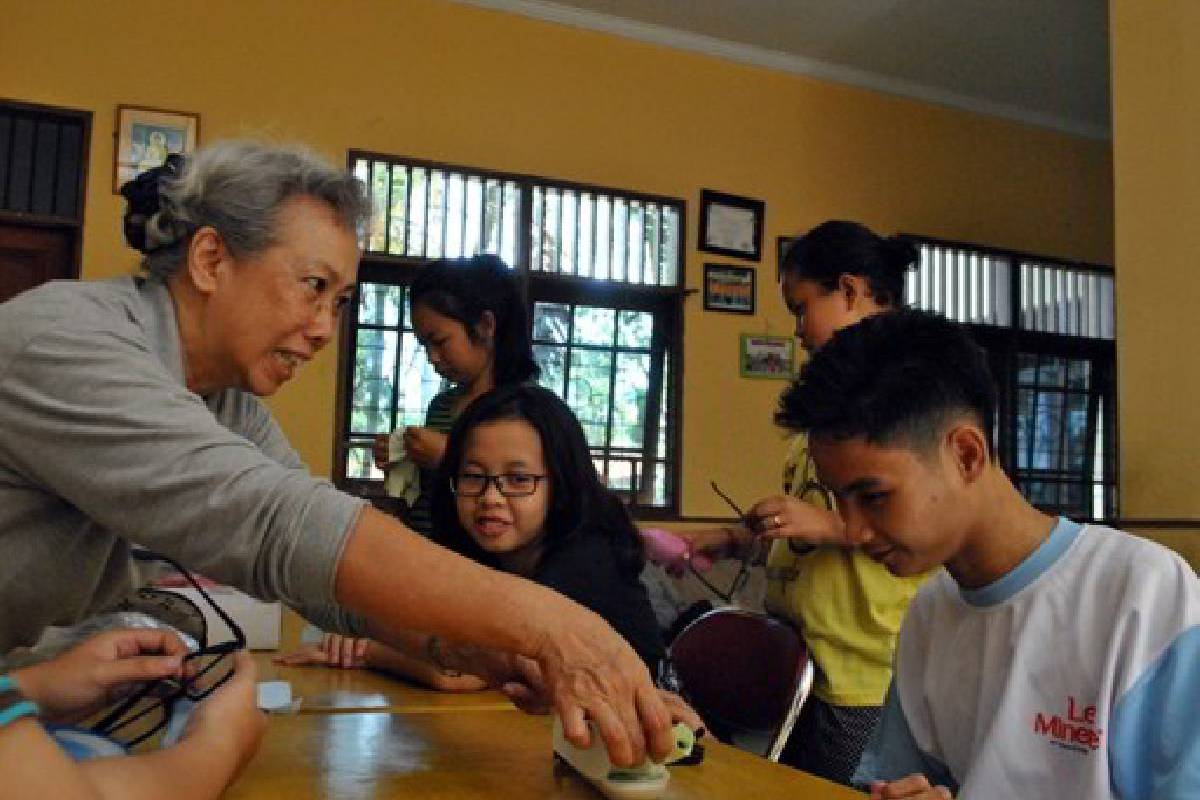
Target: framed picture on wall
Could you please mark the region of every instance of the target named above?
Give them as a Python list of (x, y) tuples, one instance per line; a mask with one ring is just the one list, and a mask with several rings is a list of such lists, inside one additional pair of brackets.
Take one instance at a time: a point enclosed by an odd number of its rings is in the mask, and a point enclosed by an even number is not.
[(706, 263), (704, 267), (704, 310), (709, 311), (716, 311), (745, 314), (753, 314), (755, 310), (755, 272), (754, 268)]
[(765, 204), (761, 201), (704, 189), (701, 196), (699, 232), (700, 231), (699, 249), (706, 252), (755, 261), (761, 260), (762, 235), (765, 212)]
[(170, 153), (190, 154), (195, 151), (199, 138), (199, 115), (194, 113), (121, 105), (117, 108), (113, 178), (113, 192), (118, 193), (121, 185), (148, 170), (161, 165)]
[(788, 336), (775, 336), (751, 334), (741, 334), (739, 352), (739, 374), (745, 378), (790, 380), (793, 376), (795, 365), (795, 338)]

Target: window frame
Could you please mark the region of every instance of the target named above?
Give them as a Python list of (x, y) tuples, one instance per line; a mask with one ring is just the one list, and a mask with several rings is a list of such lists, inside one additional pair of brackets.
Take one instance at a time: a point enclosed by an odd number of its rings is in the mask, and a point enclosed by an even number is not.
[[(544, 302), (646, 311), (663, 320), (664, 333), (673, 340), (658, 345), (651, 343), (651, 370), (658, 364), (655, 354), (665, 352), (673, 369), (670, 382), (666, 387), (668, 396), (668, 478), (672, 490), (669, 502), (662, 506), (631, 503), (629, 507), (640, 520), (665, 520), (679, 518), (682, 453), (682, 346), (683, 318), (681, 293), (659, 287), (639, 287), (647, 290), (635, 296), (623, 295), (624, 285), (614, 283), (599, 289), (586, 287), (586, 279), (554, 277), (543, 273), (531, 273), (527, 302), (531, 324), (535, 302)], [(661, 393), (661, 384), (656, 388), (652, 377), (647, 393), (646, 429), (643, 435), (643, 453), (656, 441), (658, 418), (651, 411)]]
[(963, 322), (986, 352), (997, 384), (996, 434), (997, 458), (1019, 492), (1023, 482), (1039, 479), (1034, 469), (1018, 469), (1019, 356), (1023, 354), (1089, 361), (1092, 365), (1089, 390), (1089, 414), (1085, 464), (1090, 464), (1096, 442), (1094, 432), (1099, 412), (1091, 407), (1101, 397), (1107, 402), (1102, 415), (1114, 423), (1105, 432), (1106, 444), (1111, 446), (1111, 473), (1106, 462), (1101, 480), (1087, 482), (1106, 486), (1105, 517), (1088, 516), (1084, 522), (1110, 522), (1120, 517), (1120, 476), (1118, 410), (1116, 342), (1116, 295), (1113, 296), (1113, 339), (1033, 330), (1021, 326), (1021, 265), (1027, 263), (1056, 267), (1115, 278), (1115, 269), (1110, 266), (915, 234), (905, 233), (899, 235), (919, 248), (922, 244), (965, 251), (1009, 261), (1008, 302), (1010, 317), (1008, 324)]
[[(359, 149), (349, 149), (346, 163), (352, 172), (360, 159), (474, 177), (517, 184), (520, 204), (516, 224), (517, 239), (512, 267), (532, 326), (535, 302), (547, 302), (649, 311), (663, 322), (663, 349), (669, 362), (667, 457), (669, 489), (667, 503), (659, 507), (636, 503), (637, 491), (620, 493), (637, 520), (679, 519), (682, 499), (683, 427), (683, 374), (684, 302), (687, 296), (686, 281), (687, 203), (682, 199), (573, 181), (468, 166)], [(532, 269), (533, 241), (533, 193), (535, 188), (599, 195), (675, 208), (678, 218), (675, 285), (650, 284), (580, 276)], [(362, 282), (410, 285), (430, 258), (371, 251), (364, 248), (350, 313), (340, 319), (332, 473), (335, 486), (387, 507), (382, 481), (346, 477), (351, 442), (351, 395), (358, 325), (357, 316)], [(648, 415), (664, 387), (652, 385), (647, 394), (646, 442), (658, 416), (651, 422)], [(385, 228), (390, 228), (390, 219), (385, 218)]]

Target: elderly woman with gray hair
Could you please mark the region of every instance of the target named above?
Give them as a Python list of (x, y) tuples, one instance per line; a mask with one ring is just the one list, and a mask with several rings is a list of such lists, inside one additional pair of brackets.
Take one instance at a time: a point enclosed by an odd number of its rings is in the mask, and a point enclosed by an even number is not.
[(144, 277), (92, 282), (57, 282), (29, 291), (0, 307), (0, 653), (33, 644), (46, 626), (68, 624), (111, 606), (132, 589), (131, 547), (142, 545), (261, 598), (282, 600), (322, 627), (386, 640), (407, 628), (446, 637), (439, 654), (447, 666), (483, 675), (525, 706), (555, 707), (571, 739), (581, 744), (589, 738), (585, 718), (594, 721), (616, 764), (668, 753), (671, 713), (637, 655), (601, 618), (546, 588), (487, 569), (446, 551), (307, 471), (258, 397), (272, 395), (335, 336), (339, 311), (352, 299), (359, 257), (356, 232), (369, 211), (360, 182), (303, 150), (227, 141), (206, 148), (161, 183), (161, 208), (130, 209), (126, 237), (146, 254)]

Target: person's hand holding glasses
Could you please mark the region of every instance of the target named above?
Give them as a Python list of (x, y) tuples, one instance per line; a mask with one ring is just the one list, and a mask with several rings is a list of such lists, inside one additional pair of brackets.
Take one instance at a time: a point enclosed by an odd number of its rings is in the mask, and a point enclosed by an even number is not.
[(832, 509), (836, 508), (833, 497), (825, 487), (813, 480), (809, 480), (803, 487), (799, 497), (787, 495), (777, 495), (765, 498), (750, 508), (747, 515), (752, 523), (751, 529), (766, 540), (784, 539), (796, 554), (804, 554), (822, 545), (837, 545), (846, 546), (845, 527), (841, 517)]
[[(694, 567), (691, 567), (692, 574), (712, 592), (727, 603), (732, 603), (732, 599), (743, 589), (749, 577), (749, 569), (754, 560), (757, 548), (750, 546), (735, 547), (735, 553), (739, 563), (738, 570), (727, 591), (723, 592), (699, 574)], [(710, 481), (710, 486), (719, 497), (733, 510), (742, 526), (751, 534), (755, 530), (751, 520), (741, 509), (714, 481)]]
[(182, 676), (157, 680), (148, 683), (110, 711), (91, 728), (94, 732), (121, 742), (128, 748), (135, 747), (163, 730), (169, 722), (173, 708), (181, 700), (200, 701), (206, 698), (232, 677), (236, 668), (234, 654), (246, 647), (245, 634), (237, 624), (211, 597), (194, 577), (178, 563), (164, 556), (143, 552), (133, 554), (139, 560), (162, 561), (178, 571), (232, 633), (233, 640), (212, 644), (200, 640), (198, 650), (183, 656)]
[[(639, 528), (648, 560), (661, 566), (668, 575), (678, 578), (689, 572), (712, 593), (726, 603), (732, 603), (732, 598), (744, 588), (749, 576), (749, 567), (755, 561), (756, 549), (753, 545), (757, 539), (751, 520), (713, 481), (711, 487), (737, 515), (739, 525), (735, 528), (726, 527), (680, 535), (660, 528)], [(715, 560), (727, 559), (736, 559), (740, 562), (738, 570), (728, 589), (723, 591), (702, 575), (710, 570)]]

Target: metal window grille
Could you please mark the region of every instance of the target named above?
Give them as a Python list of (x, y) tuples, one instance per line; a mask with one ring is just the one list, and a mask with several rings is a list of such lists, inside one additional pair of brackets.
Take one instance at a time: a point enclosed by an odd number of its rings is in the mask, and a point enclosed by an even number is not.
[[(381, 477), (370, 462), (371, 438), (400, 424), (422, 424), (425, 405), (441, 385), (416, 343), (403, 301), (405, 287), (428, 259), (496, 254), (517, 271), (530, 305), (536, 355), (543, 370), (542, 382), (559, 393), (583, 423), (599, 475), (639, 513), (651, 516), (678, 509), (678, 366), (681, 350), (677, 327), (682, 297), (684, 201), (607, 188), (354, 151), (350, 152), (350, 168), (368, 185), (373, 213), (360, 241), (365, 253), (357, 313), (348, 323), (350, 347), (342, 355), (342, 435), (335, 461), (336, 479), (349, 488), (370, 493)], [(376, 317), (385, 303), (391, 303), (383, 318)]]
[(442, 380), (428, 363), (414, 333), (407, 303), (407, 286), (363, 280), (358, 287), (354, 332), (354, 369), (348, 385), (349, 408), (344, 469), (345, 477), (350, 480), (382, 480), (383, 475), (373, 464), (371, 449), (374, 436), (378, 433), (389, 432), (400, 426), (424, 424), (426, 407), (434, 395), (442, 389)]
[(549, 185), (534, 185), (532, 189), (532, 269), (539, 272), (657, 286), (676, 286), (679, 282), (680, 211), (677, 205), (601, 192)]
[(64, 111), (26, 104), (2, 103), (0, 107), (0, 211), (70, 222), (81, 222), (83, 211), (83, 174), (91, 117), (85, 113)]
[(1115, 402), (1115, 303), (1113, 269), (960, 243), (910, 237), (920, 252), (919, 266), (906, 277), (906, 301), (913, 306), (940, 313), (971, 327), (980, 343), (988, 349), (1000, 396), (996, 444), (1001, 460), (1026, 498), (1048, 512), (1088, 519), (1111, 519), (1117, 516), (1117, 448)]
[(610, 488), (640, 506), (666, 506), (670, 495), (672, 477), (668, 461), (669, 357), (660, 343), (666, 337), (661, 329), (669, 323), (664, 317), (645, 310), (566, 303), (535, 302), (533, 336), (535, 355), (542, 370), (541, 383), (564, 398), (582, 424), (598, 472)]

